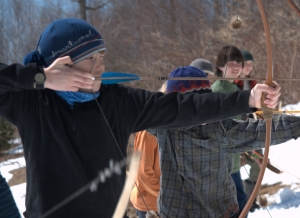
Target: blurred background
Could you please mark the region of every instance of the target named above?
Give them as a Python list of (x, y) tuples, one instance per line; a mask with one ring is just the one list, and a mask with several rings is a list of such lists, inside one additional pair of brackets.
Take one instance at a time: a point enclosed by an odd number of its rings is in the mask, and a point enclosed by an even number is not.
[[(114, 71), (132, 73), (142, 76), (152, 77), (157, 76), (166, 76), (177, 67), (188, 65), (196, 58), (205, 58), (215, 64), (218, 51), (224, 46), (231, 44), (236, 46), (240, 49), (250, 51), (254, 57), (254, 68), (253, 77), (263, 78), (266, 74), (267, 68), (266, 39), (261, 18), (256, 1), (250, 0), (132, 0), (0, 0), (0, 62), (8, 64), (17, 62), (22, 63), (23, 57), (29, 52), (35, 49), (40, 36), (46, 26), (56, 19), (71, 17), (85, 20), (90, 23), (101, 33), (107, 49), (105, 57), (106, 71)], [(300, 82), (291, 78), (300, 78), (300, 19), (285, 1), (262, 0), (270, 27), (273, 52), (273, 67), (274, 77), (287, 78), (292, 80), (278, 82), (282, 87), (281, 106), (292, 105), (299, 102)], [(23, 155), (17, 146), (21, 144), (15, 127), (0, 118), (0, 159), (2, 170), (4, 165)], [(163, 81), (138, 81), (127, 85), (155, 91), (161, 87)], [(26, 181), (25, 162), (21, 167), (17, 165), (21, 170), (11, 174), (20, 179), (11, 181), (10, 185), (22, 184)], [(230, 21), (238, 16), (242, 21), (242, 28), (234, 31), (230, 26)], [(300, 0), (294, 0), (295, 4), (300, 8)], [(283, 180), (278, 178), (272, 179), (275, 182)], [(294, 162), (290, 163), (294, 166), (300, 166)], [(20, 196), (24, 196), (24, 186)]]

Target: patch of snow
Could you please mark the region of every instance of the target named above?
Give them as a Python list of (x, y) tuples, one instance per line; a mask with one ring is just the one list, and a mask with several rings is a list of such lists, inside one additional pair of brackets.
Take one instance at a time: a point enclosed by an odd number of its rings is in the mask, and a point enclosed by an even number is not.
[(19, 158), (13, 159), (0, 163), (0, 170), (3, 177), (8, 181), (12, 178), (13, 175), (10, 173), (8, 173), (12, 170), (20, 168), (25, 166), (25, 159), (23, 157)]
[(24, 183), (22, 184), (16, 185), (11, 187), (12, 194), (15, 200), (15, 201), (20, 213), (22, 216), (23, 218), (23, 211), (24, 213), (26, 209), (25, 204), (26, 188), (26, 183)]
[(6, 151), (5, 153), (10, 154), (14, 154), (23, 153), (23, 147), (24, 146), (20, 145), (16, 147)]
[[(0, 163), (0, 167), (1, 175), (5, 178), (7, 182), (11, 179), (13, 175), (10, 173), (8, 173), (12, 170), (17, 169), (26, 165), (25, 163), (25, 159), (23, 157), (19, 158), (13, 159)], [(22, 216), (23, 218), (23, 214), (22, 214), (25, 210), (25, 203), (26, 187), (26, 183), (22, 183), (24, 184), (21, 184), (13, 186), (10, 187), (12, 192), (12, 194), (19, 209), (20, 213)]]
[[(248, 218), (263, 218), (270, 217), (274, 218), (291, 217), (299, 217), (300, 211), (300, 193), (299, 186), (295, 184), (300, 182), (300, 173), (299, 169), (300, 163), (300, 139), (295, 140), (291, 140), (285, 143), (279, 145), (271, 146), (269, 156), (270, 162), (285, 172), (281, 174), (276, 174), (267, 169), (266, 169), (262, 184), (273, 184), (281, 181), (285, 185), (291, 185), (290, 189), (286, 188), (279, 191), (279, 193), (272, 197), (269, 201), (277, 201), (268, 207), (268, 211), (265, 209), (256, 210), (254, 213), (249, 213)], [(251, 167), (247, 166), (241, 168), (241, 173), (242, 179), (248, 178), (248, 173)]]

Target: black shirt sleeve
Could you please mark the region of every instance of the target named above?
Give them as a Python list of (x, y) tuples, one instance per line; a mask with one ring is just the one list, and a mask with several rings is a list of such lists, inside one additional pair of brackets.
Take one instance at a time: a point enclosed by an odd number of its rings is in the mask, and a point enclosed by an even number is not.
[(250, 93), (250, 91), (238, 91), (225, 94), (221, 93), (195, 94), (188, 94), (184, 95), (177, 93), (164, 94), (159, 92), (153, 92), (121, 86), (118, 94), (121, 98), (121, 101), (126, 101), (122, 105), (126, 105), (128, 106), (121, 109), (125, 117), (126, 115), (127, 123), (131, 123), (134, 119), (133, 133), (139, 131), (152, 128), (157, 129), (168, 129), (186, 127), (225, 119), (237, 115), (253, 112), (255, 109), (249, 108), (248, 104)]

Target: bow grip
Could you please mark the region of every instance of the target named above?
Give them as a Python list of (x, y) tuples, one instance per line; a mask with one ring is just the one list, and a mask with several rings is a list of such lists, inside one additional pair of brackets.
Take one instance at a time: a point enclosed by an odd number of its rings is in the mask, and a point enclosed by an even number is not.
[[(270, 119), (274, 118), (273, 117), (273, 109), (266, 106), (266, 103), (265, 105), (264, 100), (268, 97), (266, 97), (268, 93), (264, 92), (262, 95), (261, 102), (261, 110), (263, 111), (263, 115), (265, 120)], [(272, 87), (273, 87), (273, 84), (269, 85), (271, 84), (266, 84), (268, 85)]]

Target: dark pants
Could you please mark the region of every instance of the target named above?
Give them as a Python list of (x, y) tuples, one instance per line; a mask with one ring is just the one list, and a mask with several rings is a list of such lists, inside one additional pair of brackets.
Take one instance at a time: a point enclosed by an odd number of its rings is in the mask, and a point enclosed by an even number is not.
[(248, 197), (250, 197), (253, 191), (256, 184), (256, 182), (252, 182), (249, 180), (245, 180), (244, 183), (245, 187), (244, 185), (244, 190)]
[(6, 181), (2, 176), (0, 172), (0, 218), (20, 218), (21, 216), (19, 212), (13, 197), (10, 189)]
[(147, 213), (147, 212), (136, 210), (136, 211), (138, 218), (145, 218)]
[(238, 173), (231, 174), (231, 176), (235, 184), (237, 193), (237, 199), (240, 210), (241, 212), (245, 206), (247, 202), (248, 198), (245, 192), (244, 193), (244, 188), (242, 182), (240, 172), (236, 172)]

